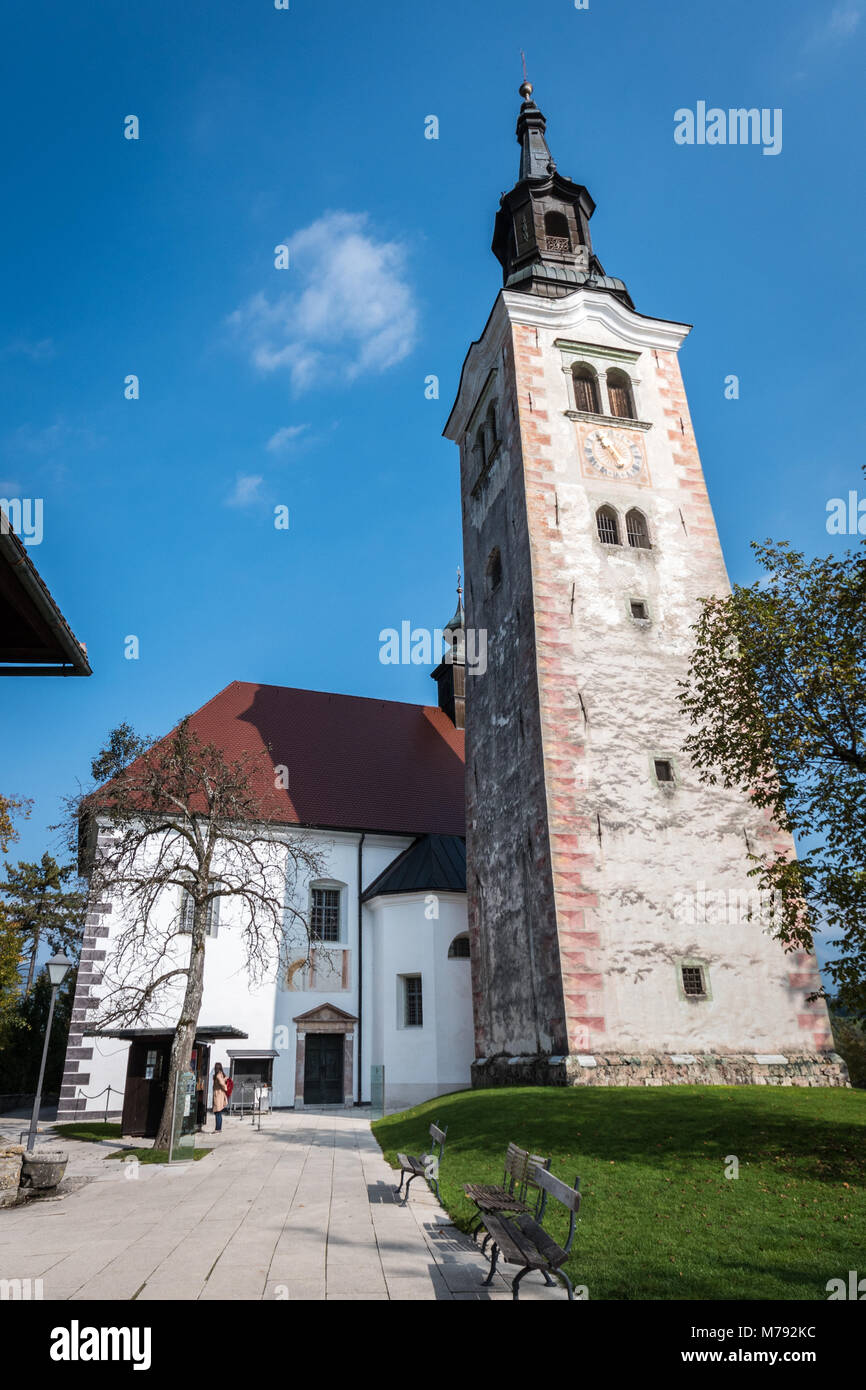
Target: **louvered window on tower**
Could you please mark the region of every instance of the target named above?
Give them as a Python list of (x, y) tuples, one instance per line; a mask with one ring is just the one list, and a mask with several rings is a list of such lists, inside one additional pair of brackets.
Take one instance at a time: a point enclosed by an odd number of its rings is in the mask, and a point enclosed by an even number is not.
[(683, 992), (688, 997), (703, 997), (706, 993), (702, 967), (682, 966)]
[(596, 515), (598, 534), (600, 540), (605, 544), (620, 545), (618, 520), (616, 513), (611, 507), (601, 507)]
[(341, 913), (340, 890), (316, 888), (312, 892), (311, 921), (311, 935), (315, 941), (338, 943), (341, 938)]
[(619, 369), (610, 369), (607, 374), (607, 383), (610, 412), (612, 416), (629, 419), (635, 419), (635, 413), (630, 379), (626, 373)]
[(579, 411), (596, 414), (600, 413), (600, 405), (597, 380), (596, 375), (592, 368), (584, 364), (576, 364), (572, 370), (572, 374), (574, 386), (575, 408)]
[(642, 513), (636, 509), (632, 509), (627, 513), (626, 524), (628, 543), (632, 548), (651, 549), (646, 519)]
[[(180, 930), (185, 933), (191, 933), (193, 929), (195, 905), (192, 895), (186, 890), (182, 890), (182, 898)], [(207, 905), (205, 934), (210, 937), (216, 937), (218, 930), (220, 898), (212, 898)]]

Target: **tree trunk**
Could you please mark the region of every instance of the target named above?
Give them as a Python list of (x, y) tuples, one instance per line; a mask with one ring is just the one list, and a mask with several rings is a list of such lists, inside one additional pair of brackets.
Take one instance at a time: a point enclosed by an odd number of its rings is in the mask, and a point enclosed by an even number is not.
[(164, 1108), (154, 1143), (154, 1149), (169, 1149), (171, 1144), (171, 1132), (175, 1093), (179, 1074), (189, 1069), (202, 1000), (205, 952), (204, 929), (206, 907), (196, 903), (185, 994), (171, 1049)]

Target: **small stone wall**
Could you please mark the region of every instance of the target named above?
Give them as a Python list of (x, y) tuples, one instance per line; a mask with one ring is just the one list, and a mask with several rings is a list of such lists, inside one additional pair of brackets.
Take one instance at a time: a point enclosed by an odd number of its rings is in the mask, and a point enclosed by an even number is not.
[(23, 1145), (0, 1146), (0, 1208), (11, 1205), (17, 1202), (21, 1168), (24, 1149)]
[(850, 1083), (844, 1061), (837, 1053), (804, 1054), (609, 1054), (554, 1056), (543, 1055), (512, 1057), (502, 1055), (474, 1061), (471, 1071), (473, 1088), (544, 1085), (579, 1086), (656, 1086), (681, 1084), (810, 1086), (848, 1087)]

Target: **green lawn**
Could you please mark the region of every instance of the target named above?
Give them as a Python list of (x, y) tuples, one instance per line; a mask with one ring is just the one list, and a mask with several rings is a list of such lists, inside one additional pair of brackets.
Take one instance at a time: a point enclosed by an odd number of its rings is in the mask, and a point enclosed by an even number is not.
[(88, 1142), (98, 1142), (108, 1139), (119, 1139), (122, 1135), (122, 1128), (120, 1123), (87, 1121), (60, 1124), (53, 1126), (54, 1132), (65, 1138)]
[[(64, 1137), (89, 1142), (98, 1142), (110, 1139), (121, 1139), (123, 1130), (119, 1123), (91, 1121), (93, 1122), (73, 1122), (54, 1126), (55, 1132)], [(132, 1147), (108, 1153), (105, 1159), (124, 1159), (134, 1156), (142, 1163), (153, 1164), (163, 1164), (168, 1162), (167, 1151), (154, 1149), (150, 1147)], [(211, 1152), (211, 1148), (196, 1148), (193, 1155), (195, 1162)]]
[[(553, 1158), (552, 1171), (570, 1184), (579, 1173), (583, 1200), (572, 1257), (566, 1267), (575, 1284), (587, 1285), (589, 1299), (827, 1299), (826, 1282), (854, 1270), (866, 1276), (866, 1092), (840, 1089), (678, 1086), (654, 1088), (521, 1088), (458, 1092), (374, 1123), (374, 1132), (392, 1166), (398, 1150), (419, 1153), (429, 1147), (428, 1126), (434, 1120), (449, 1130), (440, 1177), (441, 1198), (457, 1225), (466, 1228), (474, 1210), (461, 1191), (464, 1181), (501, 1181), (504, 1152), (509, 1140)], [(551, 1208), (550, 1230), (564, 1240), (568, 1222)], [(725, 1159), (731, 1154), (739, 1159), (739, 1178), (725, 1179)]]

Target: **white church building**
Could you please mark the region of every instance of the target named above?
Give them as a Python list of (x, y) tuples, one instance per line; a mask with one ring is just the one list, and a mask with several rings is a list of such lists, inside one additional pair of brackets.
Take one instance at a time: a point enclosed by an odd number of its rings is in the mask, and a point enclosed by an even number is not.
[[(442, 708), (234, 682), (190, 718), (195, 733), (233, 758), (245, 753), (261, 771), (268, 825), (289, 837), (299, 833), (325, 866), (322, 875), (293, 889), (307, 897), (294, 905), (309, 923), (311, 940), (302, 968), (282, 961), (262, 984), (249, 978), (237, 904), (224, 897), (208, 926), (203, 995), (192, 1067), (206, 1085), (218, 1060), (234, 1081), (234, 1104), (251, 1104), (256, 1086), (267, 1085), (273, 1108), (365, 1104), (376, 1098), (393, 1110), (469, 1085), (474, 1049), (465, 885), (464, 794), (464, 736), (462, 726), (462, 670), (445, 663), (437, 672)], [(162, 1111), (173, 1027), (171, 1016), (130, 1026), (99, 1027), (98, 1008), (104, 976), (110, 975), (112, 950), (125, 925), (120, 903), (90, 902), (59, 1110), (61, 1121), (88, 1114), (121, 1117), (125, 1133), (153, 1135)], [(274, 766), (290, 768), (289, 787), (274, 786)], [(162, 904), (162, 914), (178, 913), (180, 899)]]

